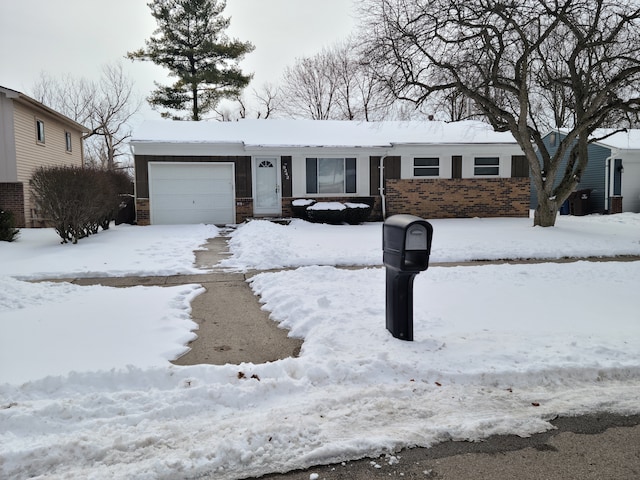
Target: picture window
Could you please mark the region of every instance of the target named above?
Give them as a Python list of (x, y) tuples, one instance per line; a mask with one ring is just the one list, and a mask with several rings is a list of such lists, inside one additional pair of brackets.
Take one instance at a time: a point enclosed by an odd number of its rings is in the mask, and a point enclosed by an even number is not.
[(306, 158), (306, 189), (307, 193), (328, 194), (333, 194), (356, 193), (356, 158)]

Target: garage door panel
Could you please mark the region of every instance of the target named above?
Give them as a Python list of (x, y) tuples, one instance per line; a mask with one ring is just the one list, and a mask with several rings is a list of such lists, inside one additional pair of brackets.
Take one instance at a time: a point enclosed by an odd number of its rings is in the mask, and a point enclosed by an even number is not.
[(149, 173), (151, 222), (155, 224), (234, 223), (235, 219), (234, 208), (235, 200), (233, 180), (233, 168), (232, 164), (208, 163), (188, 164), (190, 163), (157, 164), (149, 163)]
[(170, 195), (207, 194), (217, 193), (228, 196), (233, 194), (233, 184), (227, 180), (218, 180), (198, 178), (193, 180), (183, 179), (178, 180), (164, 179), (160, 180), (154, 179), (154, 191)]
[(183, 209), (204, 210), (213, 209), (215, 210), (228, 209), (232, 207), (232, 203), (227, 195), (220, 195), (216, 196), (191, 194), (193, 195), (165, 195), (154, 197), (156, 209), (167, 209), (178, 210)]

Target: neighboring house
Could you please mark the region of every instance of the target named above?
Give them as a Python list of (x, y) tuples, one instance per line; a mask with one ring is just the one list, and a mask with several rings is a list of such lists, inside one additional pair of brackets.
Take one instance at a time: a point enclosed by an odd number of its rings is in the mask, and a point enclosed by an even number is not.
[(82, 137), (88, 130), (83, 126), (51, 109), (22, 93), (0, 86), (0, 208), (14, 212), (17, 227), (26, 227), (41, 226), (41, 222), (29, 188), (29, 181), (37, 167), (69, 165), (83, 166), (83, 154)]
[[(154, 121), (144, 123), (134, 134), (130, 143), (134, 156), (137, 218), (138, 224), (185, 223), (239, 223), (248, 218), (291, 216), (291, 200), (305, 198), (321, 201), (347, 201), (368, 203), (374, 207), (371, 220), (398, 213), (411, 213), (426, 218), (511, 216), (529, 216), (530, 187), (528, 163), (511, 134), (494, 132), (489, 125), (479, 122), (368, 122), (293, 120), (242, 120), (237, 122), (188, 122)], [(381, 166), (384, 173), (380, 182)]]
[[(588, 148), (588, 164), (575, 190), (589, 190), (585, 213), (610, 213), (633, 212), (640, 213), (640, 129), (630, 129), (625, 132), (617, 132), (597, 142), (590, 144)], [(560, 141), (566, 135), (562, 129), (548, 133), (544, 138), (545, 143), (552, 154), (557, 150)], [(594, 132), (593, 138), (602, 138), (615, 131), (610, 129), (599, 129)], [(537, 201), (534, 190), (532, 194), (532, 205), (536, 205)], [(560, 166), (561, 172), (566, 164), (566, 160)]]

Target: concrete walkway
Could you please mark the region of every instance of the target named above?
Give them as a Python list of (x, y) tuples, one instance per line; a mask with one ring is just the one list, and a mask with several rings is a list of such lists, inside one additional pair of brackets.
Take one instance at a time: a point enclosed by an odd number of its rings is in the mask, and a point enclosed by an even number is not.
[[(116, 287), (147, 286), (171, 286), (195, 283), (202, 285), (206, 290), (192, 301), (192, 320), (198, 324), (197, 338), (189, 344), (190, 351), (172, 363), (178, 365), (217, 364), (264, 363), (298, 355), (302, 344), (302, 339), (288, 338), (288, 331), (278, 327), (276, 323), (269, 319), (269, 314), (261, 309), (259, 301), (246, 281), (247, 275), (240, 273), (231, 273), (215, 270), (213, 273), (165, 276), (90, 278), (65, 279), (77, 285), (100, 285)], [(209, 270), (228, 254), (227, 239), (222, 236), (209, 240), (205, 246), (206, 250), (196, 251), (196, 266)]]
[[(277, 327), (276, 323), (269, 319), (269, 314), (261, 308), (258, 298), (253, 293), (244, 274), (220, 272), (201, 276), (198, 281), (207, 291), (192, 301), (192, 319), (200, 326), (197, 332), (198, 338), (189, 345), (192, 350), (172, 363), (179, 365), (218, 364), (263, 363), (298, 355), (303, 341), (287, 337), (288, 331)], [(208, 242), (205, 250), (196, 252), (196, 265), (202, 268), (213, 268), (227, 252), (226, 237), (216, 237)]]

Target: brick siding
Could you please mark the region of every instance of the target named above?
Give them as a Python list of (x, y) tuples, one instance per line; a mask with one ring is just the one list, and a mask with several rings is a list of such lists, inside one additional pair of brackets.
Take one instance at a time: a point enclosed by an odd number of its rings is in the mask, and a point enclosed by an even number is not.
[(12, 183), (0, 183), (0, 209), (10, 211), (14, 214), (15, 224), (17, 228), (26, 228), (24, 190), (23, 183), (19, 182), (14, 182)]
[(150, 206), (149, 199), (143, 198), (136, 198), (136, 221), (137, 225), (146, 226), (150, 225)]
[(235, 200), (236, 204), (236, 214), (235, 212), (236, 219), (236, 223), (241, 223), (250, 218), (253, 218), (253, 198), (238, 198), (237, 196)]
[(430, 179), (386, 180), (386, 210), (387, 216), (396, 214), (409, 213), (428, 219), (433, 218), (507, 217), (528, 217), (530, 205), (530, 182), (528, 178), (494, 178), (490, 179)]
[(622, 213), (623, 211), (623, 197), (621, 196), (613, 196), (609, 198), (610, 202), (609, 207), (609, 213), (612, 214)]

